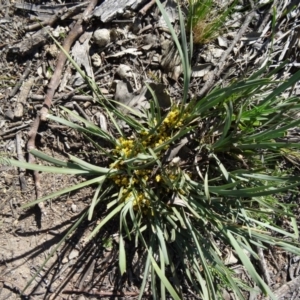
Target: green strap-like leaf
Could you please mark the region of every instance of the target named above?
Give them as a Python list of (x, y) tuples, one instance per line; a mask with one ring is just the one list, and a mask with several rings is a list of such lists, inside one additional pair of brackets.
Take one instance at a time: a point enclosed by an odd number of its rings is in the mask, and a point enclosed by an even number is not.
[(276, 300), (275, 296), (273, 294), (270, 289), (256, 272), (250, 260), (245, 253), (241, 248), (236, 240), (233, 236), (230, 231), (227, 231), (226, 234), (230, 240), (231, 244), (237, 253), (245, 268), (255, 282), (260, 288), (263, 292), (265, 294), (269, 296), (274, 300)]

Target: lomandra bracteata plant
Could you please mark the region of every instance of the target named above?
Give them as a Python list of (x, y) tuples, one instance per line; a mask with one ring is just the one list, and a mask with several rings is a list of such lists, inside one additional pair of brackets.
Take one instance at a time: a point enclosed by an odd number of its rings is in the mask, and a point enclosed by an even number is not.
[[(193, 292), (203, 299), (221, 299), (223, 289), (230, 289), (238, 299), (244, 299), (245, 291), (252, 289), (237, 276), (225, 262), (224, 252), (232, 251), (253, 281), (263, 292), (274, 298), (269, 288), (259, 275), (251, 261), (258, 260), (257, 247), (264, 249), (272, 245), (289, 252), (299, 254), (297, 225), (290, 206), (280, 200), (280, 194), (298, 187), (300, 179), (287, 171), (283, 171), (277, 162), (293, 153), (298, 153), (300, 144), (279, 141), (290, 128), (299, 126), (300, 120), (292, 118), (299, 109), (299, 101), (297, 97), (283, 98), (282, 93), (300, 80), (300, 71), (284, 82), (273, 80), (277, 70), (260, 69), (243, 81), (236, 81), (223, 88), (217, 87), (202, 99), (188, 99), (191, 65), (192, 42), (187, 42), (184, 19), (178, 6), (181, 34), (180, 42), (161, 4), (156, 1), (166, 21), (181, 58), (184, 78), (182, 99), (176, 99), (166, 111), (161, 109), (154, 94), (149, 108), (138, 111), (128, 107), (129, 114), (121, 113), (112, 102), (103, 97), (95, 82), (85, 75), (69, 55), (69, 60), (86, 81), (104, 109), (114, 131), (110, 133), (62, 107), (61, 111), (65, 117), (48, 115), (49, 122), (58, 122), (81, 132), (93, 145), (99, 158), (104, 157), (110, 162), (100, 167), (71, 154), (67, 162), (46, 155), (36, 150), (31, 152), (44, 161), (50, 162), (53, 166), (34, 165), (13, 160), (6, 160), (12, 165), (34, 170), (83, 176), (84, 180), (78, 184), (53, 193), (33, 202), (25, 204), (23, 208), (89, 186), (94, 187), (95, 192), (88, 209), (70, 229), (62, 241), (71, 235), (84, 218), (91, 220), (96, 216), (99, 204), (105, 204), (107, 208), (106, 215), (95, 226), (89, 238), (101, 234), (101, 229), (106, 223), (119, 221), (119, 264), (121, 275), (127, 271), (128, 265), (125, 245), (130, 241), (146, 254), (140, 291), (140, 300), (148, 282), (154, 299), (166, 299), (168, 294), (174, 299), (185, 299), (185, 285), (193, 286)], [(288, 220), (286, 229), (281, 228), (275, 221), (281, 218)], [(119, 120), (126, 124), (127, 131), (121, 126)], [(61, 243), (51, 251), (52, 256)], [(98, 143), (99, 138), (107, 143)], [(69, 117), (78, 122), (69, 121)]]

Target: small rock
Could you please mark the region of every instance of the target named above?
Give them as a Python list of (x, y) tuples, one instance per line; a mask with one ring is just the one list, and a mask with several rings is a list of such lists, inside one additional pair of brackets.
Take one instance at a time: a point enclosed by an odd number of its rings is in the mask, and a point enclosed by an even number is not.
[(46, 53), (47, 53), (54, 58), (57, 57), (57, 56), (59, 53), (60, 52), (57, 46), (55, 45), (57, 44), (52, 44), (49, 46), (48, 44), (45, 48)]
[(216, 48), (212, 50), (212, 54), (214, 58), (220, 58), (224, 52), (224, 50)]
[(116, 72), (119, 76), (122, 79), (126, 79), (130, 77), (133, 77), (131, 68), (129, 66), (122, 64), (120, 64), (116, 71)]
[(3, 128), (6, 122), (5, 120), (0, 120), (0, 128)]
[(20, 102), (17, 102), (14, 109), (14, 118), (17, 119), (21, 119), (24, 113), (24, 104)]
[(224, 264), (226, 265), (230, 265), (235, 264), (239, 261), (238, 260), (232, 252), (233, 251), (228, 251), (228, 253), (225, 259)]
[(98, 53), (94, 53), (96, 54), (93, 54), (91, 58), (93, 66), (98, 67), (100, 67), (102, 63), (102, 61), (101, 57)]
[(73, 249), (70, 253), (68, 257), (69, 260), (73, 260), (71, 259), (75, 258), (79, 256), (79, 251), (75, 249)]
[(203, 81), (205, 82), (209, 80), (210, 80), (211, 77), (213, 73), (213, 71), (211, 71), (207, 73), (203, 76)]
[(222, 289), (222, 299), (227, 300), (231, 300), (232, 299), (229, 293), (224, 289)]
[(107, 29), (99, 29), (95, 31), (93, 37), (94, 39), (94, 43), (101, 47), (103, 47), (107, 45), (110, 41), (110, 31)]
[(5, 115), (4, 113), (5, 117), (11, 120), (14, 120), (14, 114), (12, 110), (8, 109), (5, 113)]
[(68, 102), (64, 104), (64, 107), (71, 109), (75, 108), (74, 107), (74, 106), (73, 102)]
[[(133, 97), (133, 90), (129, 82), (127, 82), (119, 81), (119, 80), (114, 83), (116, 87), (115, 95), (114, 97), (116, 101), (120, 102), (125, 105), (128, 104)], [(120, 108), (121, 109), (122, 105)], [(124, 107), (123, 109), (125, 109)]]
[(43, 77), (43, 70), (42, 66), (41, 66), (37, 68), (37, 74), (40, 76), (38, 77)]
[(192, 72), (191, 76), (194, 78), (199, 78), (203, 77), (209, 73), (212, 65), (209, 63), (205, 63), (207, 64), (199, 64), (199, 65), (192, 68)]
[(144, 43), (147, 45), (156, 45), (158, 42), (157, 36), (153, 34), (150, 33), (148, 34), (144, 37)]
[(227, 40), (226, 39), (222, 37), (219, 37), (217, 38), (219, 46), (222, 47), (227, 48), (228, 46)]
[(62, 261), (62, 265), (63, 264), (69, 263), (67, 262), (69, 261), (67, 257), (64, 257)]
[(77, 211), (77, 205), (76, 204), (72, 204), (71, 207), (71, 211), (74, 213), (78, 212)]

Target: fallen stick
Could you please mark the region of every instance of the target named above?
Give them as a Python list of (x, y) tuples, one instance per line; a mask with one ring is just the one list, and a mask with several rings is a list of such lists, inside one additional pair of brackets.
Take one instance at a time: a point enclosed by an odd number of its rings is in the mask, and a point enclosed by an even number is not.
[(260, 266), (260, 268), (263, 274), (265, 281), (269, 287), (270, 287), (272, 283), (268, 269), (266, 261), (264, 257), (264, 255), (263, 251), (261, 247), (258, 246), (256, 247), (259, 258), (259, 260), (258, 262)]
[(45, 21), (36, 23), (31, 25), (26, 26), (24, 29), (27, 31), (31, 31), (39, 29), (48, 25), (50, 26), (54, 25), (54, 23), (58, 21), (61, 16), (65, 13), (66, 13), (67, 9), (66, 7), (63, 7), (61, 10), (56, 13), (52, 17)]
[(26, 66), (26, 68), (23, 74), (15, 86), (12, 90), (9, 95), (9, 98), (11, 98), (16, 95), (16, 94), (19, 90), (22, 85), (22, 84), (24, 81), (28, 76), (30, 72), (31, 62), (29, 61), (27, 61)]
[(150, 2), (145, 5), (142, 9), (140, 9), (139, 13), (143, 15), (145, 15), (150, 8), (156, 3), (156, 0), (151, 0)]

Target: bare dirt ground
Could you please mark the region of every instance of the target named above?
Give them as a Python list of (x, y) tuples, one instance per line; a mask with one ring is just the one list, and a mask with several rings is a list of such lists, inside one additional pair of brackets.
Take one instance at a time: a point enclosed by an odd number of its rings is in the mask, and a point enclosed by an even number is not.
[[(72, 237), (66, 239), (44, 266), (44, 261), (90, 203), (91, 189), (85, 189), (46, 203), (42, 211), (38, 206), (25, 210), (19, 208), (23, 204), (36, 199), (34, 176), (30, 172), (3, 165), (0, 170), (0, 299), (19, 299), (21, 291), (31, 299), (135, 299), (139, 293), (138, 287), (141, 280), (135, 248), (131, 252), (131, 265), (126, 275), (122, 278), (118, 272), (116, 228), (106, 228), (101, 235), (84, 247), (83, 242), (92, 224), (83, 224)], [(0, 155), (27, 160), (28, 133), (42, 107), (47, 88), (56, 69), (59, 50), (43, 29), (47, 28), (62, 44), (86, 7), (83, 1), (37, 1), (20, 2), (8, 0), (0, 0)], [(156, 5), (147, 6), (147, 1), (120, 1), (124, 7), (116, 12), (115, 6), (102, 8), (99, 0), (98, 9), (94, 10), (82, 35), (72, 44), (71, 51), (74, 58), (97, 83), (105, 96), (126, 103), (141, 93), (145, 81), (152, 82), (155, 91), (165, 97), (163, 90), (167, 88), (172, 98), (180, 97), (182, 85), (176, 55), (172, 55), (169, 32), (164, 28)], [(227, 23), (227, 28), (218, 39), (204, 45), (195, 47), (191, 93), (199, 96), (209, 91), (216, 82), (225, 84), (233, 78), (241, 78), (269, 61), (276, 67), (285, 60), (289, 62), (278, 78), (286, 79), (299, 68), (299, 1), (273, 1), (277, 12), (274, 37), (271, 36), (272, 24), (272, 5), (263, 5), (256, 10), (254, 1), (239, 1), (239, 9)], [(67, 63), (62, 69), (62, 75), (54, 95), (51, 110), (53, 114), (61, 115), (60, 104), (86, 118), (103, 127), (103, 112), (74, 69)], [(66, 158), (66, 153), (83, 155), (92, 159), (92, 145), (75, 132), (66, 127), (49, 122), (40, 122), (35, 140), (36, 148), (56, 158)], [(266, 261), (272, 290), (276, 291), (280, 299), (300, 299), (300, 257), (292, 257), (274, 248), (262, 254)], [(41, 196), (71, 185), (78, 179), (70, 176), (41, 174)], [(96, 41), (94, 31), (105, 28), (110, 31), (109, 41), (105, 41), (105, 33)], [(168, 10), (176, 24), (175, 4), (169, 0)], [(300, 91), (298, 84), (289, 92), (297, 96)], [(261, 299), (259, 294), (250, 294), (249, 299)], [(198, 298), (187, 291), (186, 299)], [(232, 294), (226, 293), (223, 299), (234, 299)], [(29, 280), (38, 272), (32, 283), (27, 287)], [(144, 294), (144, 299), (150, 298), (148, 289)], [(101, 210), (94, 222), (101, 218)]]

